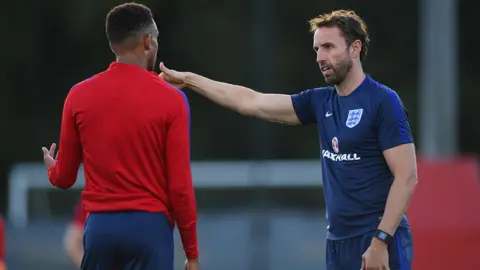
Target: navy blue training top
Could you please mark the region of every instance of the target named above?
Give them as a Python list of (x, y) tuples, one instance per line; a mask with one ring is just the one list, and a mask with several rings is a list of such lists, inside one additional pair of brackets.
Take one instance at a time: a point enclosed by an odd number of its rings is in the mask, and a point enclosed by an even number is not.
[[(404, 144), (413, 143), (413, 139), (406, 110), (396, 92), (367, 76), (365, 80), (349, 96), (339, 96), (334, 87), (317, 88), (304, 91), (291, 97), (295, 111), (302, 125), (317, 123), (320, 141), (323, 185), (326, 204), (326, 215), (328, 223), (328, 239), (337, 240), (354, 237), (373, 230), (377, 228), (383, 214), (390, 188), (394, 178), (383, 155), (383, 151)], [(405, 216), (399, 226), (408, 227), (408, 222)]]

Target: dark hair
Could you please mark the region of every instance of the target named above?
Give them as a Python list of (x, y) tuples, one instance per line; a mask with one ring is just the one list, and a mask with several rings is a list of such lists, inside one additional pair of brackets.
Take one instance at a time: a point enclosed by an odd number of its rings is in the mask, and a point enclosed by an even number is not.
[(354, 11), (348, 10), (337, 10), (327, 14), (323, 14), (310, 20), (310, 31), (313, 32), (319, 28), (324, 27), (338, 27), (342, 32), (348, 45), (351, 45), (355, 40), (359, 40), (362, 42), (362, 46), (360, 54), (360, 59), (363, 61), (367, 54), (368, 50), (368, 46), (370, 41), (369, 36), (367, 30), (367, 26), (361, 17), (357, 15)]
[(153, 16), (151, 10), (147, 7), (141, 4), (135, 3), (124, 3), (113, 8), (108, 14), (106, 18), (106, 34), (108, 39), (111, 44), (119, 44), (130, 38), (136, 38), (148, 32), (153, 24)]

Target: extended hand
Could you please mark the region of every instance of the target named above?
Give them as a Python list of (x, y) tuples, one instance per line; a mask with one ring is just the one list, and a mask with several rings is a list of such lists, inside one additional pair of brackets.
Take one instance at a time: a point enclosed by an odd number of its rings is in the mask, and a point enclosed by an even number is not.
[(379, 240), (373, 238), (371, 245), (363, 255), (362, 258), (362, 265), (361, 270), (389, 270), (389, 257), (387, 245)]
[(49, 169), (55, 165), (56, 163), (56, 161), (54, 157), (55, 155), (56, 144), (54, 142), (48, 150), (46, 147), (42, 147), (43, 155), (45, 166)]
[(169, 69), (161, 62), (160, 65), (160, 69), (161, 73), (158, 75), (162, 78), (167, 82), (171, 84), (175, 87), (181, 89), (183, 89), (186, 85), (186, 72), (180, 72), (175, 70)]

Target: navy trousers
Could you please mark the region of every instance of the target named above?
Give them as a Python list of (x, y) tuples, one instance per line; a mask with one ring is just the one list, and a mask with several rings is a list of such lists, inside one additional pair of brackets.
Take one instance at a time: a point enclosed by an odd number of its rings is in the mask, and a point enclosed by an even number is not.
[(126, 211), (124, 212), (116, 212), (94, 213), (90, 214), (86, 222), (83, 241), (84, 245), (84, 255), (81, 266), (82, 270), (174, 270), (174, 253), (173, 230), (166, 217), (163, 213), (153, 213), (138, 211)]
[[(375, 232), (373, 231), (353, 238), (342, 240), (327, 240), (326, 253), (327, 270), (361, 270), (362, 256), (369, 247)], [(394, 237), (394, 241), (388, 246), (390, 270), (412, 270), (413, 242), (410, 229), (404, 228), (398, 228)]]

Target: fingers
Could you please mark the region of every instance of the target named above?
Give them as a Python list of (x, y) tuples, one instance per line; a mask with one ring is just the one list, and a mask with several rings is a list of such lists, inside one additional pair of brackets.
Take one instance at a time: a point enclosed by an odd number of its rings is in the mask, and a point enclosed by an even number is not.
[(361, 269), (359, 270), (366, 270), (366, 261), (364, 256), (362, 256), (362, 262)]
[(54, 142), (50, 147), (50, 149), (45, 148), (47, 147), (42, 147), (42, 151), (44, 155), (48, 155), (52, 157), (54, 156), (56, 148), (56, 144)]
[(49, 153), (51, 157), (54, 157), (55, 152), (56, 148), (56, 145), (57, 144), (53, 143), (50, 148)]
[(163, 63), (162, 61), (159, 66), (161, 71), (162, 72), (168, 75), (170, 72), (170, 71)]

